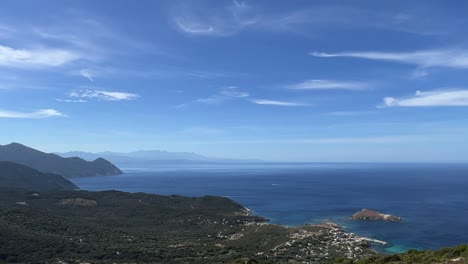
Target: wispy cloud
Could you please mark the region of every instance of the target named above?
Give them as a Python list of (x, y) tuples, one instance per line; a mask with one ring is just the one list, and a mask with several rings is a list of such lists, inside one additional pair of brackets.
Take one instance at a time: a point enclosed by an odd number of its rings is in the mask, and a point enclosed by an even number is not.
[(81, 99), (76, 100), (70, 99), (57, 99), (55, 100), (59, 102), (74, 103), (85, 103), (88, 101)]
[(162, 47), (155, 48), (155, 45), (134, 37), (127, 32), (121, 32), (112, 22), (102, 17), (89, 17), (88, 15), (78, 11), (68, 15), (71, 16), (64, 22), (62, 21), (47, 25), (38, 25), (32, 29), (33, 33), (42, 40), (52, 40), (65, 46), (80, 50), (91, 60), (98, 60), (113, 55), (118, 55), (131, 53), (133, 55), (141, 52), (155, 54), (164, 54)]
[(468, 106), (468, 90), (453, 89), (455, 90), (443, 90), (429, 91), (425, 92), (417, 91), (414, 96), (401, 98), (389, 97), (384, 98), (384, 101), (382, 107), (426, 107), (449, 106)]
[(186, 5), (178, 6), (175, 14), (173, 20), (176, 29), (184, 33), (195, 35), (216, 36), (230, 36), (235, 34), (248, 26), (256, 23), (256, 19), (255, 14), (252, 13), (251, 7), (244, 2), (234, 0), (231, 4), (220, 10), (215, 11), (211, 9), (209, 15), (202, 10), (198, 12), (192, 8)]
[[(374, 8), (357, 7), (350, 5), (316, 5), (312, 8), (305, 8), (274, 12), (257, 2), (253, 2), (256, 6), (239, 1), (234, 1), (225, 7), (217, 5), (207, 8), (187, 2), (174, 8), (172, 20), (175, 28), (181, 32), (192, 35), (207, 36), (220, 36), (224, 37), (231, 36), (246, 30), (254, 30), (272, 32), (289, 32), (301, 34), (315, 34), (324, 30), (324, 24), (327, 29), (341, 29), (360, 28), (397, 31), (421, 35), (439, 35), (454, 30), (455, 26), (461, 26), (459, 21), (455, 21), (438, 10), (433, 8), (421, 8), (396, 12)], [(434, 23), (433, 18), (437, 17), (436, 21), (443, 21), (446, 23)]]
[(427, 50), (408, 52), (382, 52), (372, 51), (350, 52), (331, 53), (315, 52), (311, 52), (310, 55), (317, 57), (329, 58), (336, 57), (347, 57), (363, 59), (387, 61), (416, 65), (422, 68), (438, 67), (457, 68), (464, 69), (468, 68), (468, 49), (437, 49), (435, 50)]
[(139, 54), (152, 55), (168, 55), (167, 49), (158, 46), (153, 42), (147, 42), (143, 39), (134, 37), (128, 32), (123, 32), (109, 20), (103, 17), (90, 17), (88, 13), (84, 13), (76, 9), (66, 9), (64, 14), (66, 18), (62, 16), (52, 17), (50, 19), (34, 23), (34, 25), (22, 23), (0, 24), (0, 39), (8, 38), (8, 44), (0, 44), (0, 67), (12, 67), (24, 69), (37, 69), (46, 70), (47, 68), (69, 66), (67, 72), (73, 67), (80, 68), (84, 66), (81, 62), (85, 62), (88, 68), (74, 73), (90, 80), (94, 79), (95, 75), (91, 70), (95, 68), (100, 68), (102, 62), (114, 59), (118, 56), (134, 56)]
[(306, 106), (306, 104), (298, 102), (287, 101), (283, 101), (264, 99), (254, 99), (249, 101), (255, 104), (262, 105), (283, 106)]
[(80, 90), (76, 90), (69, 93), (69, 97), (76, 98), (83, 98), (108, 101), (117, 101), (130, 100), (134, 100), (140, 97), (138, 94), (122, 92), (115, 92), (100, 90), (86, 89), (82, 89)]
[(0, 110), (0, 118), (11, 118), (30, 119), (50, 118), (52, 117), (63, 117), (67, 116), (57, 110), (51, 109), (40, 109), (40, 110), (32, 112), (22, 112), (10, 111)]
[(219, 93), (213, 95), (208, 97), (196, 99), (195, 102), (207, 104), (217, 104), (230, 100), (238, 98), (245, 98), (250, 96), (248, 92), (240, 91), (239, 91), (237, 87), (233, 86), (229, 86), (229, 87), (222, 88)]
[(308, 80), (295, 84), (289, 86), (290, 89), (305, 90), (360, 90), (369, 89), (369, 83), (350, 81), (325, 80), (316, 79), (314, 80)]
[(68, 50), (60, 49), (40, 48), (42, 49), (16, 49), (11, 47), (5, 46), (0, 45), (0, 66), (8, 67), (21, 68), (31, 68), (52, 67), (56, 67), (65, 65), (77, 60), (82, 56), (76, 52)]
[(83, 70), (79, 70), (81, 71), (79, 72), (81, 76), (87, 79), (92, 82), (94, 82), (93, 76), (89, 69), (81, 69)]
[(213, 26), (209, 25), (200, 25), (199, 23), (189, 20), (186, 18), (178, 17), (180, 18), (176, 18), (175, 22), (179, 29), (184, 32), (187, 33), (205, 35), (217, 34), (221, 34), (221, 32), (215, 32)]

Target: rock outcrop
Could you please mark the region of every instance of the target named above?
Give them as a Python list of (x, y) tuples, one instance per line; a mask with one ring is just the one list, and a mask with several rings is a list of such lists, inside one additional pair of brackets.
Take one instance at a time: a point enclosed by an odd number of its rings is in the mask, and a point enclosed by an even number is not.
[(362, 209), (362, 210), (354, 214), (351, 218), (353, 220), (372, 220), (391, 221), (401, 221), (401, 218), (399, 217), (388, 214), (386, 214), (373, 210), (366, 209)]

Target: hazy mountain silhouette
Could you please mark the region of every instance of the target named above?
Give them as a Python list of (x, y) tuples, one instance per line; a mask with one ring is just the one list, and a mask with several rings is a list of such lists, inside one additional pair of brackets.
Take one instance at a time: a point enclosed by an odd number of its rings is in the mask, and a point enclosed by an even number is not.
[(11, 143), (11, 144), (0, 146), (0, 161), (9, 161), (25, 165), (45, 173), (55, 173), (67, 177), (99, 176), (122, 174), (122, 171), (110, 162), (104, 159), (99, 157), (90, 162), (77, 157), (71, 158), (64, 158), (55, 154), (45, 153), (18, 143)]
[(94, 153), (88, 152), (74, 151), (63, 153), (55, 153), (63, 157), (79, 157), (86, 160), (93, 160), (98, 157), (102, 157), (116, 164), (128, 165), (161, 164), (180, 164), (203, 163), (234, 163), (257, 162), (261, 162), (258, 160), (244, 159), (236, 159), (214, 158), (208, 157), (192, 152), (172, 152), (157, 150), (141, 150), (139, 151), (122, 153), (120, 152), (110, 152), (110, 151)]

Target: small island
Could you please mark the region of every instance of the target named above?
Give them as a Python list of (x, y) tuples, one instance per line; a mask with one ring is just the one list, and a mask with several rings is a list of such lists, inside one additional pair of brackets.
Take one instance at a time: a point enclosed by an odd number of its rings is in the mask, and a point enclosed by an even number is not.
[(401, 217), (396, 216), (388, 214), (386, 214), (373, 210), (366, 209), (362, 209), (362, 210), (352, 215), (351, 219), (354, 220), (372, 220), (391, 221), (401, 221)]

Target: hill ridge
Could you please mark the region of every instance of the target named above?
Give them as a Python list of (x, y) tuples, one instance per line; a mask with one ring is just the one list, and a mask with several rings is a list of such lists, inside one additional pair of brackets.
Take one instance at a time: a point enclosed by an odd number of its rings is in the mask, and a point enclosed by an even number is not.
[(104, 176), (116, 175), (124, 173), (119, 168), (104, 158), (97, 158), (91, 162), (78, 157), (73, 157), (65, 158), (53, 153), (46, 153), (19, 143), (14, 142), (6, 145), (0, 145), (0, 161), (9, 161), (25, 165), (45, 173), (52, 173), (59, 174), (66, 177)]

